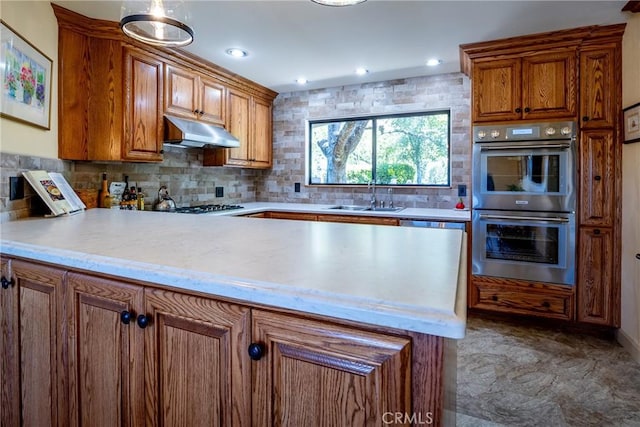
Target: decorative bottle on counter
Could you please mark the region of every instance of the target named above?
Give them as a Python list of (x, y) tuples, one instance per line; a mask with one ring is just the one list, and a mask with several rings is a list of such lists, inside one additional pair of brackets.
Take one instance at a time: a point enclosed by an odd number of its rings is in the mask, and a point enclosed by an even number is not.
[(144, 211), (144, 194), (142, 191), (141, 187), (138, 187), (137, 190), (137, 209), (141, 211)]
[(126, 174), (124, 177), (125, 184), (123, 192), (120, 203), (120, 208), (121, 210), (125, 210), (130, 209), (130, 205), (131, 195), (128, 183), (128, 178), (129, 178)]
[(107, 209), (111, 207), (111, 195), (108, 188), (108, 184), (107, 177), (106, 173), (102, 173), (102, 184), (100, 192), (99, 190), (98, 203), (99, 208), (107, 208)]

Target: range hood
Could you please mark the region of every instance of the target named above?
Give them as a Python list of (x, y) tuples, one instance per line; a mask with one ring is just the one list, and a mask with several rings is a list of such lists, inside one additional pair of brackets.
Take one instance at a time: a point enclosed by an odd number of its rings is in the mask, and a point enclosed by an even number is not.
[(240, 141), (223, 128), (198, 121), (180, 118), (175, 116), (165, 115), (165, 137), (164, 142), (170, 144), (185, 147), (195, 147), (199, 148), (206, 147), (214, 147), (231, 148), (240, 146)]

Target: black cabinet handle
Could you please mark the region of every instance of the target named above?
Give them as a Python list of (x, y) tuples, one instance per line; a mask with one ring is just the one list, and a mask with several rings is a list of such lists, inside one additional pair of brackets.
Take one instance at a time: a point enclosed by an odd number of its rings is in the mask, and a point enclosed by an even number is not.
[(599, 181), (601, 180), (601, 176), (600, 175), (596, 175), (595, 177), (594, 175), (594, 180)]
[(636, 259), (640, 260), (640, 253), (638, 253), (635, 255)]
[(251, 343), (248, 348), (248, 353), (251, 359), (256, 361), (261, 359), (263, 357), (264, 353), (264, 349), (263, 345), (256, 343)]
[(128, 325), (135, 316), (135, 314), (126, 310), (123, 310), (120, 315), (120, 319), (123, 324)]
[(590, 120), (591, 119), (587, 116), (583, 116), (582, 118), (583, 122), (584, 120), (585, 122)]
[(525, 107), (524, 112), (527, 113), (531, 111), (529, 107)]
[(542, 307), (546, 308), (550, 308), (550, 303), (548, 301), (544, 301), (541, 305), (542, 305)]
[(523, 110), (519, 107), (515, 109), (516, 114), (517, 113), (521, 113), (522, 111)]
[(600, 229), (595, 229), (594, 232), (595, 235), (599, 235), (600, 233)]
[(199, 114), (201, 112), (197, 109), (195, 110), (194, 111), (195, 114)]
[(3, 289), (7, 289), (9, 286), (13, 286), (14, 284), (14, 280), (12, 279), (6, 279), (3, 275), (0, 280), (1, 285)]
[(137, 317), (136, 321), (138, 326), (143, 329), (147, 327), (150, 323), (150, 321), (149, 317), (143, 314), (141, 314)]
[(494, 301), (498, 301), (498, 296), (496, 295), (494, 295), (490, 298)]

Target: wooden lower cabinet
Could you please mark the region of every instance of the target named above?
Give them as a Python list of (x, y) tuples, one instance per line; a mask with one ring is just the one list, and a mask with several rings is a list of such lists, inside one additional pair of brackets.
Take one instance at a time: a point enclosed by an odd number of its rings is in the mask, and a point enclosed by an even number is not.
[(470, 291), (468, 296), (470, 308), (494, 311), (568, 320), (573, 320), (574, 292), (572, 287), (485, 276), (471, 276), (471, 282)]
[(71, 425), (114, 426), (164, 425), (246, 425), (250, 414), (249, 396), (250, 384), (248, 358), (239, 350), (246, 348), (246, 329), (249, 317), (249, 309), (212, 300), (163, 291), (82, 274), (70, 273), (68, 298), (70, 327), (69, 358), (71, 400)]
[(383, 416), (390, 413), (411, 414), (411, 343), (409, 339), (365, 332), (305, 319), (298, 319), (293, 323), (290, 316), (253, 310), (253, 340), (264, 347), (264, 357), (253, 362), (253, 426), (309, 426), (314, 425), (345, 426), (384, 425)]
[(333, 222), (381, 225), (398, 226), (400, 221), (396, 218), (374, 216), (344, 215), (328, 214), (318, 214), (295, 212), (268, 211), (254, 214), (247, 215), (243, 215), (247, 217), (254, 217), (276, 219), (301, 220), (308, 221)]
[(3, 286), (0, 290), (0, 299), (2, 331), (0, 353), (2, 357), (2, 393), (0, 401), (0, 418), (2, 426), (35, 426), (39, 425), (56, 426), (66, 426), (65, 371), (63, 363), (64, 333), (62, 326), (62, 287), (64, 271), (31, 263), (13, 260), (9, 262), (3, 259), (2, 263)]

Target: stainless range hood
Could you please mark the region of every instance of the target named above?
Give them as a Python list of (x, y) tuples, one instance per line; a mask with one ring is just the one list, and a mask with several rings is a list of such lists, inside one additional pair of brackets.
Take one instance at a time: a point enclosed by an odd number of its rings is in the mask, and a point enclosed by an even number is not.
[(239, 140), (232, 135), (223, 128), (198, 121), (180, 118), (175, 116), (165, 115), (165, 138), (164, 142), (168, 144), (185, 147), (195, 147), (199, 148), (206, 147), (213, 147), (232, 148), (241, 146)]

